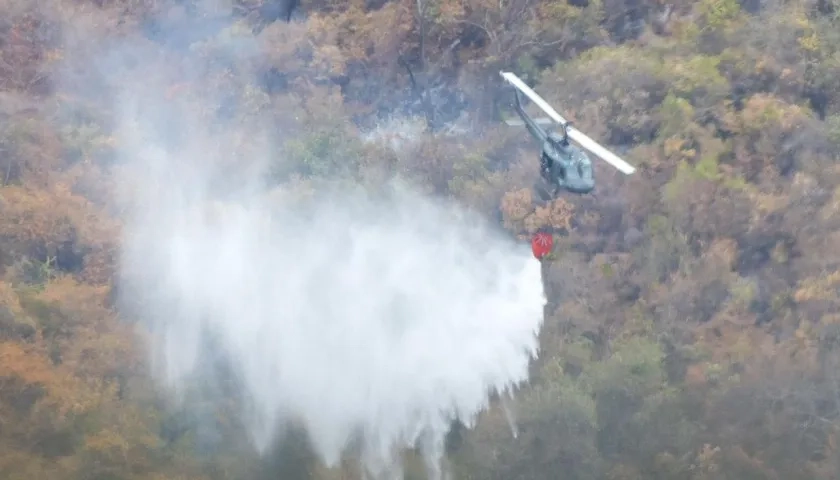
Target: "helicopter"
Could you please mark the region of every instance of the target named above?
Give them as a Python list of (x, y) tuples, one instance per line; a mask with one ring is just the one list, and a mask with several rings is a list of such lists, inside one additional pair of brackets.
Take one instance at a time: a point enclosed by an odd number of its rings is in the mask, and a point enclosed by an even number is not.
[[(516, 109), (522, 121), (510, 120), (505, 121), (510, 126), (525, 126), (531, 135), (542, 147), (540, 158), (540, 175), (542, 182), (537, 185), (537, 192), (546, 202), (555, 198), (564, 190), (579, 195), (588, 194), (595, 189), (595, 181), (591, 160), (584, 149), (594, 154), (626, 175), (633, 174), (637, 169), (574, 127), (532, 89), (513, 73), (501, 71), (502, 78), (515, 87)], [(523, 109), (520, 92), (526, 95), (551, 118), (532, 119)], [(560, 133), (544, 130), (539, 124), (550, 125), (554, 123), (560, 124)], [(580, 147), (573, 145), (569, 140), (576, 142)]]

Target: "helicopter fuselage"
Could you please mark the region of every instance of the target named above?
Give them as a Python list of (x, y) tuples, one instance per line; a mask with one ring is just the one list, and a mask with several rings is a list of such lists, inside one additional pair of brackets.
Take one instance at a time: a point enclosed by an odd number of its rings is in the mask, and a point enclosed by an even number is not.
[(541, 176), (556, 190), (563, 189), (572, 193), (581, 194), (590, 193), (595, 187), (595, 182), (591, 160), (583, 150), (562, 140), (558, 141), (555, 135), (547, 135), (547, 139), (543, 144), (541, 159)]
[[(544, 201), (553, 201), (562, 190), (576, 194), (583, 195), (591, 193), (596, 188), (591, 159), (585, 151), (591, 153), (627, 175), (634, 174), (635, 168), (574, 127), (529, 86), (512, 72), (500, 72), (501, 76), (514, 87), (516, 111), (521, 118), (521, 123), (541, 147), (539, 180), (534, 184), (534, 192)], [(532, 249), (535, 257), (539, 259), (548, 258), (553, 246), (553, 237), (547, 232), (553, 228), (545, 227), (532, 238)], [(526, 113), (521, 103), (520, 92), (524, 93), (546, 113), (549, 118), (535, 120)], [(562, 129), (562, 134), (545, 131), (539, 124), (560, 125)], [(514, 126), (519, 122), (507, 120), (508, 125)], [(572, 139), (576, 145), (569, 144)]]
[[(635, 168), (575, 128), (529, 86), (512, 72), (500, 72), (501, 76), (514, 87), (516, 111), (521, 118), (521, 123), (541, 146), (540, 164), (541, 162), (540, 177), (550, 188), (552, 196), (556, 196), (561, 189), (578, 194), (586, 194), (594, 191), (595, 185), (591, 159), (584, 149), (613, 166), (623, 173), (629, 175), (635, 172)], [(534, 120), (524, 110), (520, 96), (520, 92), (524, 93), (544, 111), (550, 118)], [(558, 124), (562, 127), (562, 134), (550, 133), (540, 127), (539, 123)], [(542, 185), (540, 188), (542, 197), (549, 193)], [(515, 121), (505, 121), (510, 125), (516, 125)], [(577, 145), (571, 145), (568, 140), (573, 140)]]
[(561, 189), (578, 194), (586, 194), (592, 191), (595, 186), (591, 159), (583, 150), (569, 143), (568, 132), (568, 122), (562, 125), (562, 134), (547, 131), (540, 127), (523, 109), (518, 91), (515, 91), (516, 97), (516, 109), (527, 129), (534, 139), (541, 143), (540, 168), (541, 177), (550, 187), (552, 196), (556, 196)]

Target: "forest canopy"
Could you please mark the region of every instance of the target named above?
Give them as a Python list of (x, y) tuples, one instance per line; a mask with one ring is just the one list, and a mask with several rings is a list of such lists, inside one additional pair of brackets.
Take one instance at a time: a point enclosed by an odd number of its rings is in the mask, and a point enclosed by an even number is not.
[[(302, 431), (259, 458), (235, 413), (236, 387), (224, 386), (230, 398), (200, 409), (214, 419), (221, 439), (201, 435), (196, 410), (174, 407), (150, 375), (144, 333), (120, 301), (118, 267), (122, 221), (113, 86), (96, 69), (149, 61), (147, 83), (175, 105), (186, 105), (223, 126), (234, 152), (218, 177), (236, 183), (251, 152), (265, 147), (253, 132), (268, 125), (283, 137), (271, 144), (271, 178), (303, 198), (327, 181), (375, 187), (397, 173), (430, 196), (448, 198), (482, 214), (519, 239), (546, 228), (555, 234), (555, 251), (542, 267), (547, 303), (531, 384), (515, 397), (519, 433), (514, 439), (502, 408), (490, 408), (472, 431), (453, 427), (447, 452), (456, 479), (761, 480), (840, 479), (840, 249), (840, 6), (831, 0), (516, 0), (336, 0), (219, 2), (116, 0), (0, 0), (0, 478), (15, 479), (157, 480), (168, 479), (358, 478), (352, 458), (330, 470), (312, 456)], [(596, 193), (539, 202), (531, 187), (538, 174), (538, 151), (523, 130), (505, 126), (513, 94), (497, 75), (500, 70), (514, 71), (587, 134), (603, 142), (640, 169), (628, 178), (596, 159)], [(97, 62), (106, 45), (137, 44), (141, 55)], [(408, 451), (408, 478), (426, 478)]]

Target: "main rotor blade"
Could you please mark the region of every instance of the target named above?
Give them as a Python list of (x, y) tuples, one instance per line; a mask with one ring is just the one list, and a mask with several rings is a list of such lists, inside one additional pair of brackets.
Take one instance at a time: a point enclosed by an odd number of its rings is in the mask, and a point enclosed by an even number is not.
[[(540, 117), (533, 119), (535, 124), (542, 125), (554, 125), (555, 123), (551, 118), (543, 117)], [(504, 122), (509, 126), (525, 126), (525, 122), (520, 119), (509, 119)]]
[[(580, 131), (572, 126), (568, 126), (566, 130), (569, 137), (588, 150), (616, 168), (623, 173), (629, 175), (635, 172), (636, 168), (631, 165)], [(532, 89), (520, 79), (513, 72), (500, 72), (502, 77), (521, 91), (527, 96), (555, 121), (561, 124), (567, 124), (566, 120)]]
[(568, 122), (543, 99), (517, 76), (511, 72), (500, 72), (502, 77), (521, 91), (527, 96), (555, 121), (561, 124), (567, 123)]
[(627, 175), (634, 173), (636, 169), (631, 165), (580, 131), (571, 126), (567, 128), (567, 136), (582, 146), (616, 168), (623, 173)]

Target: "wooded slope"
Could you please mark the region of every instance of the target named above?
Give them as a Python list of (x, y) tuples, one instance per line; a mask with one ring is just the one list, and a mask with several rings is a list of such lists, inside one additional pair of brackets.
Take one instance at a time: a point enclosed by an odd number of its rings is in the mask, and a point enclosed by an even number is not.
[[(113, 302), (120, 216), (113, 202), (117, 144), (107, 86), (89, 66), (98, 45), (121, 41), (143, 46), (148, 72), (175, 72), (188, 61), (201, 75), (168, 74), (166, 95), (182, 105), (202, 105), (203, 98), (228, 98), (203, 114), (237, 125), (246, 151), (250, 123), (270, 121), (288, 140), (277, 145), (277, 181), (301, 186), (336, 177), (373, 185), (397, 171), (432, 194), (450, 196), (499, 220), (516, 236), (547, 226), (555, 228), (560, 244), (544, 271), (549, 303), (533, 387), (519, 396), (520, 436), (512, 439), (502, 412), (489, 411), (475, 432), (453, 435), (450, 454), (460, 479), (738, 480), (840, 479), (840, 295), (840, 13), (829, 0), (573, 1), (559, 0), (307, 1), (291, 24), (276, 19), (283, 6), (237, 4), (200, 17), (188, 2), (46, 0), (0, 2), (0, 459), (0, 477), (7, 479), (221, 479), (284, 478), (347, 478), (321, 468), (298, 444), (279, 445), (274, 458), (254, 463), (229, 405), (214, 405), (222, 438), (208, 444), (187, 412), (173, 410), (150, 383), (141, 336)], [(591, 136), (616, 147), (640, 171), (627, 178), (597, 163), (598, 191), (589, 197), (564, 197), (545, 207), (534, 202), (530, 188), (537, 174), (537, 151), (523, 132), (500, 123), (513, 96), (497, 77), (499, 69), (513, 70)], [(382, 142), (364, 142), (362, 133), (396, 114), (417, 114), (430, 129), (396, 152)], [(230, 55), (234, 40), (258, 46), (260, 55)], [(68, 24), (85, 33), (87, 41), (70, 41)]]

